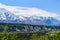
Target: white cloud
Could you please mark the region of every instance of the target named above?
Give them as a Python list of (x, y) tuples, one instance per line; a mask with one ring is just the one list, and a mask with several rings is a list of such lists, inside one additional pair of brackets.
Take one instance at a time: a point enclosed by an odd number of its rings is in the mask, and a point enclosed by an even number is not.
[(57, 13), (53, 13), (49, 12), (36, 8), (32, 8), (24, 7), (14, 6), (10, 6), (4, 5), (0, 3), (0, 8), (4, 8), (9, 11), (14, 13), (16, 15), (29, 16), (35, 15), (40, 16), (50, 17), (54, 17), (58, 19), (60, 18), (60, 17)]

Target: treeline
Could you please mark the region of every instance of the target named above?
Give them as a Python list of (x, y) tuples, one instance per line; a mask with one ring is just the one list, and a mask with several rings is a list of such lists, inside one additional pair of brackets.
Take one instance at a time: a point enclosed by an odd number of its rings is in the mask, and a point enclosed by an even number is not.
[[(37, 32), (35, 33), (27, 33), (29, 32), (25, 33), (15, 32), (7, 32), (8, 27), (6, 23), (4, 26), (2, 23), (2, 25), (0, 25), (1, 28), (2, 26), (3, 25), (4, 27), (3, 28), (3, 32), (0, 32), (0, 40), (60, 40), (60, 31), (55, 29), (53, 29), (49, 31), (46, 33)], [(22, 25), (16, 25), (20, 27)], [(12, 25), (11, 25), (12, 27), (14, 26)], [(47, 29), (48, 27), (46, 25)], [(39, 26), (42, 27), (43, 27), (43, 26)], [(24, 26), (23, 24), (22, 26)], [(44, 27), (44, 28), (45, 28), (45, 27)]]
[(16, 32), (14, 31), (23, 32), (47, 32), (51, 30), (52, 29), (54, 28), (50, 26), (39, 25), (35, 25), (25, 24), (17, 24), (5, 23), (0, 23), (0, 32), (4, 31), (4, 27), (6, 26), (7, 28), (7, 32)]

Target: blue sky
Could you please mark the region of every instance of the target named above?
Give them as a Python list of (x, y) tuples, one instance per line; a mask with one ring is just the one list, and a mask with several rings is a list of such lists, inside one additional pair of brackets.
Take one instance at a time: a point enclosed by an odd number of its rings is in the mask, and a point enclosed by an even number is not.
[(52, 12), (60, 14), (60, 0), (0, 0), (0, 3), (12, 6), (16, 6), (29, 7), (33, 7), (45, 10), (51, 12)]

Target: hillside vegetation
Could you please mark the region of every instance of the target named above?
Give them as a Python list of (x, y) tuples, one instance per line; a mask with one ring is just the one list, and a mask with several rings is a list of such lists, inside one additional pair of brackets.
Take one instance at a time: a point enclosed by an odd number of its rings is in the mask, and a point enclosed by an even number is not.
[[(7, 26), (6, 24), (3, 29), (5, 31), (0, 32), (0, 40), (60, 40), (60, 32), (58, 30), (54, 29), (51, 30), (46, 33), (37, 32), (35, 33), (26, 33), (14, 32), (7, 32), (8, 27)], [(1, 26), (0, 25), (0, 27), (1, 27)]]

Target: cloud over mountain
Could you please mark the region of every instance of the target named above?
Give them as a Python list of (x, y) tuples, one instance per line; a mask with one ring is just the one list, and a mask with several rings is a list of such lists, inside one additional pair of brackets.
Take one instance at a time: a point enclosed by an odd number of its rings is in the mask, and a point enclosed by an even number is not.
[(59, 23), (60, 25), (60, 16), (58, 14), (49, 12), (36, 8), (32, 7), (32, 8), (27, 7), (13, 6), (8, 6), (0, 3), (0, 22), (7, 23), (5, 22), (10, 23), (17, 23), (30, 24), (43, 25), (59, 25), (60, 27)]
[(58, 17), (59, 15), (55, 13), (48, 12), (37, 8), (30, 8), (26, 7), (14, 6), (8, 6), (0, 3), (0, 8), (4, 8), (7, 9), (7, 10), (12, 12), (17, 15), (28, 16), (36, 15), (41, 16), (50, 17), (48, 16), (53, 17)]

